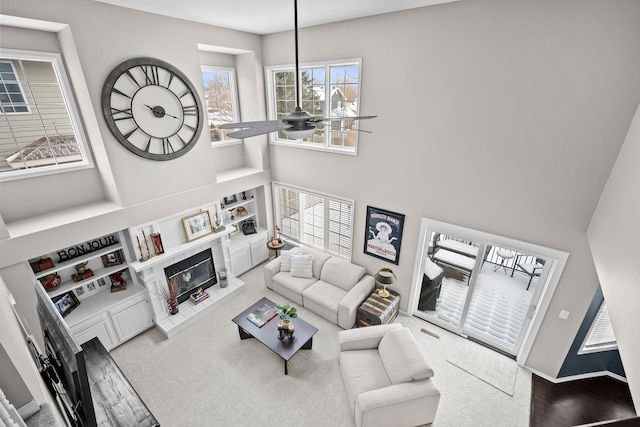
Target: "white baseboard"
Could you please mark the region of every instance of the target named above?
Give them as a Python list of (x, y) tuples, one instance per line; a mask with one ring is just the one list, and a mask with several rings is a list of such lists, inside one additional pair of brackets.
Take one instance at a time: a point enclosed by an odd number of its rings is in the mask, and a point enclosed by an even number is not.
[(40, 406), (33, 400), (22, 406), (17, 410), (19, 415), (23, 418), (21, 419), (26, 419), (40, 410)]

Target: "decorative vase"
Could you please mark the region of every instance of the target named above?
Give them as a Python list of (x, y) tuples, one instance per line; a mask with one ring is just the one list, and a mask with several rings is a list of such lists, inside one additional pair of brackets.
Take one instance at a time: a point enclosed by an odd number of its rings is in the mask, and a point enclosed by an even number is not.
[(220, 270), (218, 273), (219, 278), (220, 282), (220, 288), (226, 288), (228, 285), (228, 276), (226, 271), (224, 270)]
[(178, 313), (179, 311), (179, 305), (177, 299), (173, 299), (175, 300), (168, 301), (168, 306), (170, 315), (174, 315)]

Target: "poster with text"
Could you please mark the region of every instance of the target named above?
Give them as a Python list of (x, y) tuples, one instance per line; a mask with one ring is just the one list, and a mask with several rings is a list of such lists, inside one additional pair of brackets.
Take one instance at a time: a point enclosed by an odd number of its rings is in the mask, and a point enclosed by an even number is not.
[(397, 265), (399, 261), (399, 258), (404, 220), (404, 215), (373, 207), (367, 206), (367, 214), (365, 226), (365, 240), (364, 252), (370, 255), (390, 262)]

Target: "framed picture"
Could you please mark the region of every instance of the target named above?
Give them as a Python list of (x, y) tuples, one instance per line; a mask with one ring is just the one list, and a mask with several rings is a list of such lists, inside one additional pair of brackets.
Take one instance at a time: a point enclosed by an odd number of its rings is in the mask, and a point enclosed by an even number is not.
[(90, 292), (95, 290), (96, 288), (96, 284), (93, 282), (91, 282), (87, 284), (87, 290)]
[(208, 211), (203, 211), (190, 216), (185, 217), (182, 219), (186, 237), (188, 242), (205, 236), (213, 232), (212, 222)]
[(233, 195), (225, 197), (224, 196), (224, 201), (225, 205), (226, 205), (237, 202), (237, 198), (235, 194), (233, 194)]
[(101, 257), (102, 258), (103, 266), (106, 267), (123, 264), (123, 260), (122, 255), (120, 250), (118, 250), (111, 253), (106, 254)]
[(99, 287), (102, 287), (106, 285), (106, 282), (104, 278), (99, 278), (97, 282)]
[(404, 220), (405, 215), (392, 212), (385, 210), (367, 206), (365, 229), (364, 250), (365, 253), (392, 263), (398, 265), (399, 259)]
[(83, 295), (84, 293), (84, 288), (85, 287), (81, 286), (75, 289), (75, 293), (79, 296)]
[(53, 302), (56, 308), (63, 317), (65, 317), (78, 306), (80, 305), (80, 302), (72, 291), (66, 293), (56, 297), (52, 298), (52, 302)]

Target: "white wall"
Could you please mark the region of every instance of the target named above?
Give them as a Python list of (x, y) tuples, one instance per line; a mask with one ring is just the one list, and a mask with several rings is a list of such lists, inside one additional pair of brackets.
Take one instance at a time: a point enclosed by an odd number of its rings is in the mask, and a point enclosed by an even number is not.
[(640, 275), (638, 271), (640, 256), (640, 247), (637, 240), (640, 235), (640, 193), (638, 189), (640, 182), (640, 107), (639, 107), (596, 210), (588, 230), (589, 242), (604, 295), (619, 346), (619, 350), (636, 408), (640, 408), (640, 337), (636, 325), (640, 324), (640, 312), (637, 305), (640, 300)]
[[(637, 77), (640, 73), (640, 2), (629, 0), (608, 2), (575, 0), (551, 2), (477, 0), (465, 1), (300, 30), (300, 62), (357, 57), (363, 57), (361, 115), (378, 114), (378, 118), (360, 124), (374, 134), (361, 134), (359, 157), (341, 156), (272, 146), (273, 179), (355, 199), (355, 235), (353, 260), (375, 273), (384, 263), (363, 253), (365, 208), (369, 205), (406, 214), (399, 266), (391, 266), (400, 280), (395, 286), (403, 296), (401, 307), (406, 310), (421, 218), (426, 217), (569, 252), (567, 265), (526, 364), (553, 378), (561, 366), (599, 281), (586, 238), (587, 226), (640, 99)], [(293, 63), (292, 32), (265, 36), (263, 55), (265, 65)], [(572, 313), (566, 322), (557, 317), (562, 308)]]

